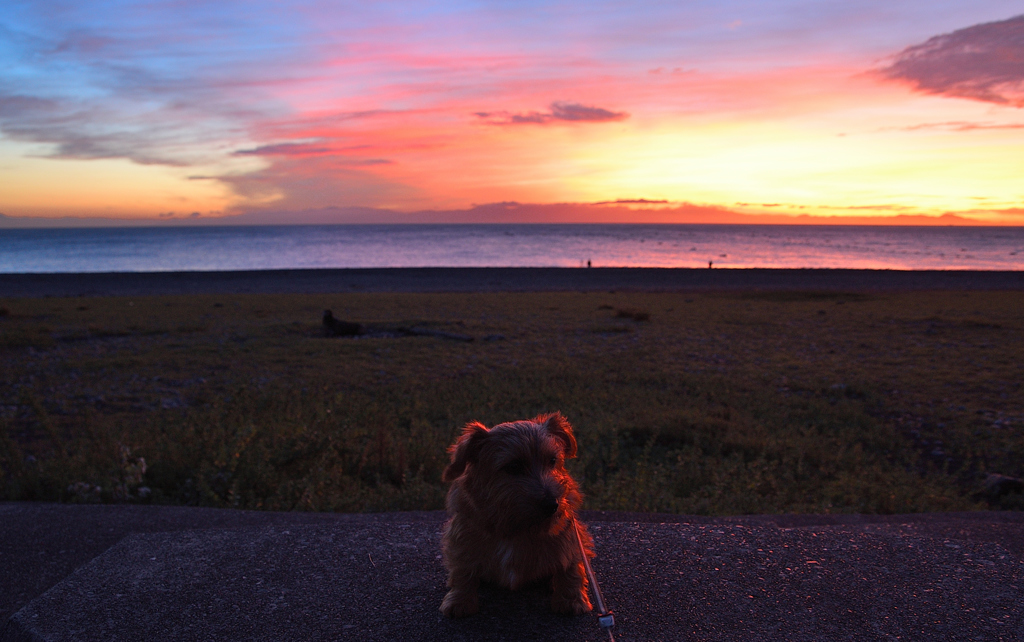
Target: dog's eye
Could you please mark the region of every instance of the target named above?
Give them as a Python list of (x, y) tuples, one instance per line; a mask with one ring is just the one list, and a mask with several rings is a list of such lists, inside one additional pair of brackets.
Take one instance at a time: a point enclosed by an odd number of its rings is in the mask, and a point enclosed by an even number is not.
[(523, 475), (526, 471), (526, 462), (520, 459), (519, 460), (515, 460), (505, 465), (502, 470), (509, 475)]
[(558, 461), (557, 457), (551, 457), (549, 461), (549, 466), (553, 468), (557, 465)]

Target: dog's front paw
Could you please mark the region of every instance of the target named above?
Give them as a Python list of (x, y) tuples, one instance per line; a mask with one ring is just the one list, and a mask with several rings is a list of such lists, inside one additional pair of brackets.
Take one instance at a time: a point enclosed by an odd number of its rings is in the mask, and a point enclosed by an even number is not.
[(459, 618), (468, 616), (477, 613), (479, 609), (478, 598), (475, 591), (462, 591), (453, 589), (448, 592), (443, 600), (440, 610), (445, 617), (455, 618)]
[(551, 608), (555, 613), (570, 615), (581, 615), (592, 611), (592, 606), (586, 593), (579, 592), (569, 596), (557, 594), (552, 595)]

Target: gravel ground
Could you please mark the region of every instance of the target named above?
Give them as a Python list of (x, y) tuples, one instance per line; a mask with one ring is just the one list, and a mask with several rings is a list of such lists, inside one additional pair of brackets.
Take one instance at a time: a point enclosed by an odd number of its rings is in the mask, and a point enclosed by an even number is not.
[(131, 296), (177, 294), (311, 293), (362, 291), (366, 292), (432, 292), (641, 290), (645, 291), (761, 289), (770, 290), (1024, 290), (1024, 271), (915, 271), (832, 269), (777, 269), (541, 268), (389, 268), (385, 269), (342, 269), (200, 272), (56, 274), (0, 274), (0, 297), (81, 296)]

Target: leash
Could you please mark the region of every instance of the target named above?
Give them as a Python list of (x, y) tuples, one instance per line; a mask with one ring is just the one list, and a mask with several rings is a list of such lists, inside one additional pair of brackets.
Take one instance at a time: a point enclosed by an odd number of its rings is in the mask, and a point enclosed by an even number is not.
[(611, 610), (606, 609), (601, 591), (595, 575), (592, 569), (583, 544), (577, 521), (573, 518), (573, 526), (574, 530), (585, 568), (588, 579), (594, 595), (598, 612), (597, 616), (599, 625), (607, 631), (610, 642), (615, 642), (611, 629), (614, 625), (614, 615)]

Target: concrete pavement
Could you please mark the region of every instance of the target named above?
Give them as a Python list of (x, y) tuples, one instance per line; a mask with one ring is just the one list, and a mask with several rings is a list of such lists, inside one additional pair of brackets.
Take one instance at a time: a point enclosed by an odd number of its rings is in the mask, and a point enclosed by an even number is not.
[[(548, 613), (543, 585), (518, 593), (485, 586), (479, 615), (459, 621), (446, 620), (436, 611), (445, 590), (439, 551), (440, 513), (357, 515), (251, 512), (178, 507), (100, 506), (0, 503), (0, 565), (9, 570), (0, 584), (8, 612), (19, 607), (0, 635), (0, 640), (245, 639), (256, 640), (605, 640), (593, 617), (562, 617)], [(587, 513), (598, 551), (594, 566), (609, 605), (617, 612), (617, 640), (873, 640), (877, 639), (1024, 640), (1024, 514), (982, 513), (893, 516), (774, 516), (730, 518)]]

